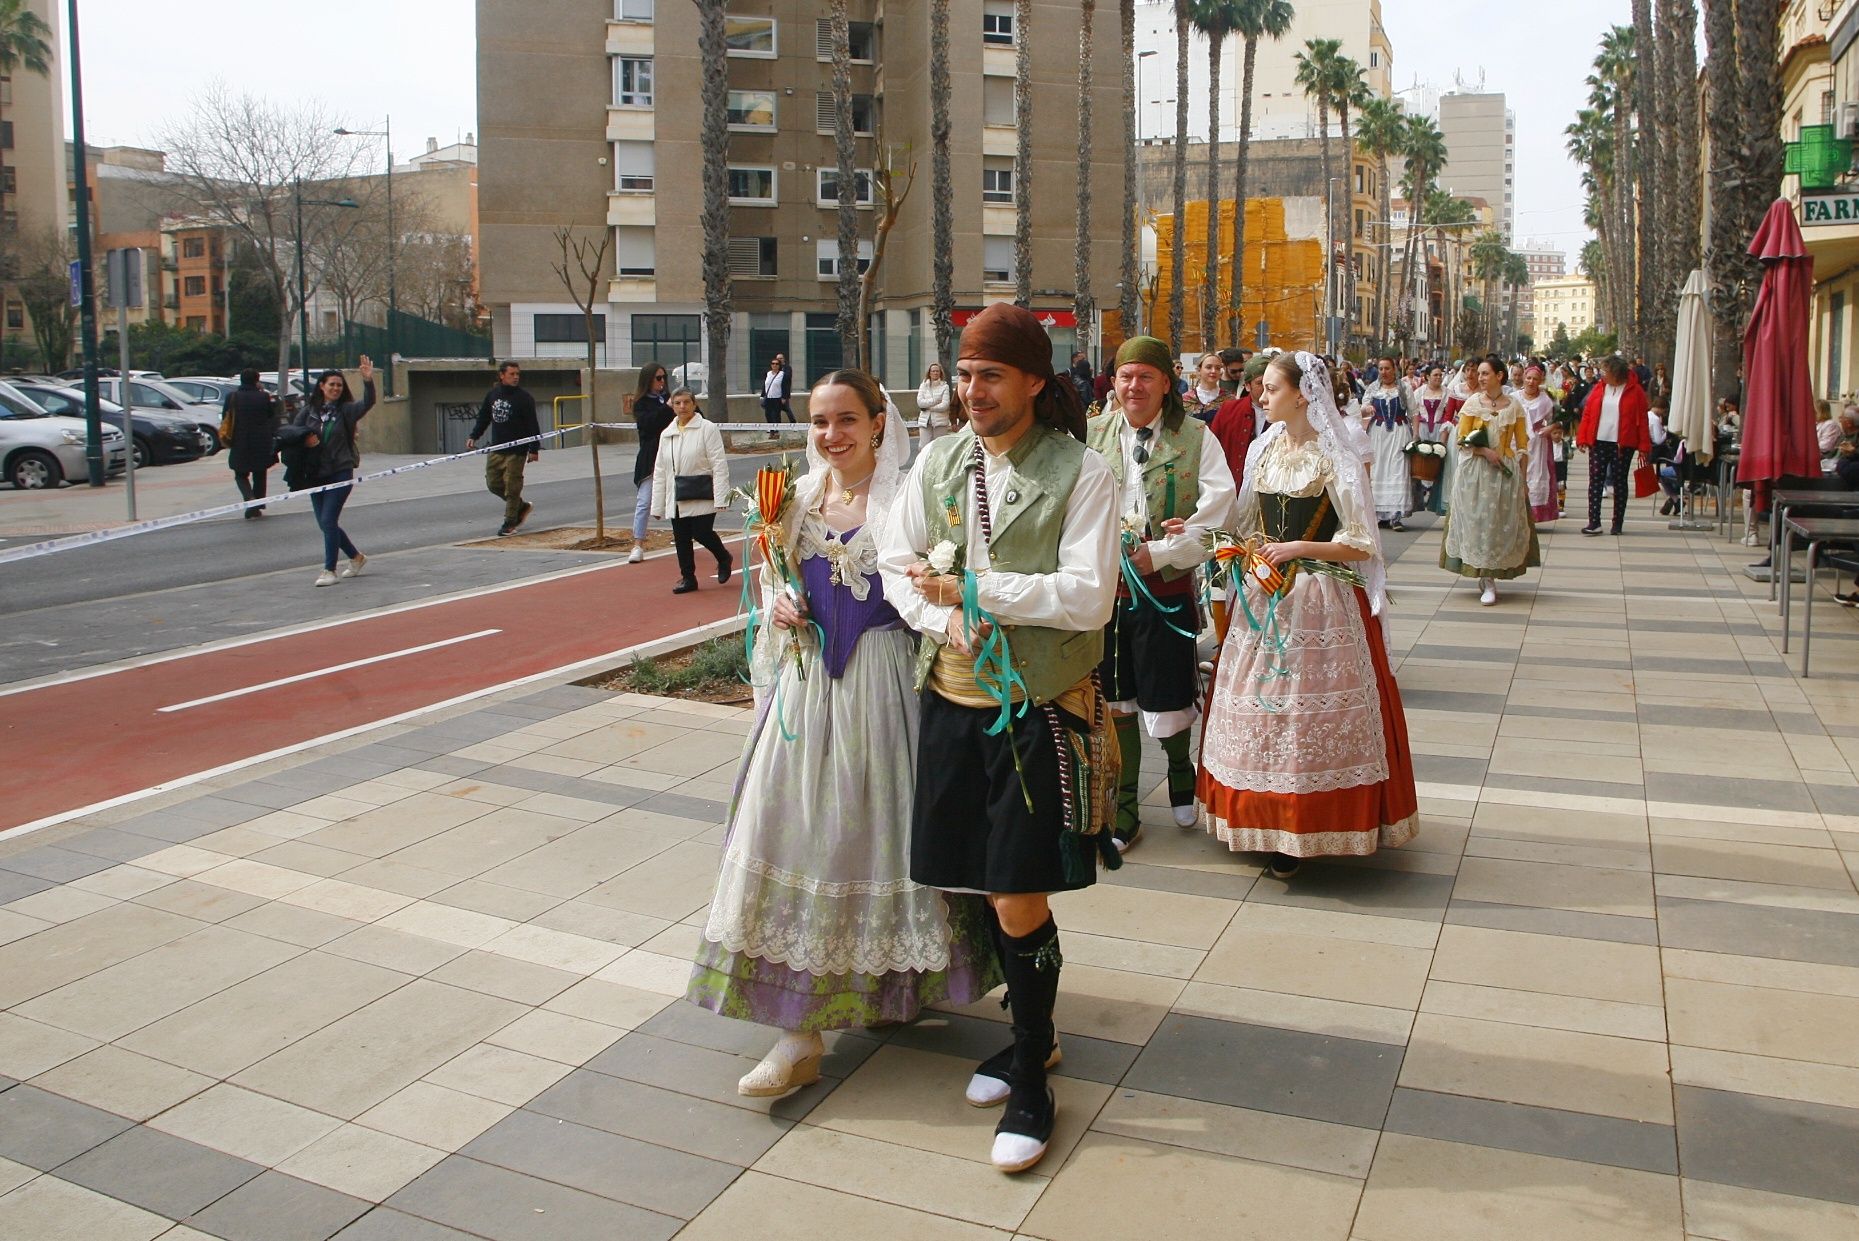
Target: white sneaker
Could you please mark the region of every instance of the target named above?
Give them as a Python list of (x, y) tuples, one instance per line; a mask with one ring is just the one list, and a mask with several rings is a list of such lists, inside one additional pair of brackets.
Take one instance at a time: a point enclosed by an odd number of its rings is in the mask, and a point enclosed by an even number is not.
[(636, 544), (632, 548), (627, 558), (627, 563), (638, 563), (643, 561), (644, 555), (642, 547)]
[(1499, 601), (1495, 587), (1495, 582), (1491, 579), (1483, 579), (1481, 583), (1482, 587), (1480, 602), (1482, 606), (1493, 606)]
[(1172, 807), (1173, 818), (1179, 828), (1194, 828), (1199, 822), (1198, 807), (1193, 804)]
[(359, 553), (339, 570), (339, 576), (345, 578), (351, 578), (359, 576), (364, 568), (368, 558), (364, 555)]
[(336, 574), (329, 570), (323, 570), (314, 581), (314, 586), (319, 587), (333, 586), (339, 581)]

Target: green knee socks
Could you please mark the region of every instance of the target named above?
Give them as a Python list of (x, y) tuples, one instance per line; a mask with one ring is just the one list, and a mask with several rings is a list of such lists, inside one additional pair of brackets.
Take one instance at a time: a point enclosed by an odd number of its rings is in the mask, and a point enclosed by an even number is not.
[(1113, 716), (1121, 755), (1121, 768), (1117, 799), (1116, 831), (1126, 835), (1135, 829), (1139, 821), (1138, 805), (1140, 794), (1141, 744), (1140, 717), (1134, 714)]
[(1196, 784), (1196, 772), (1190, 748), (1190, 730), (1185, 730), (1159, 740), (1168, 760), (1167, 781), (1171, 806), (1193, 804)]

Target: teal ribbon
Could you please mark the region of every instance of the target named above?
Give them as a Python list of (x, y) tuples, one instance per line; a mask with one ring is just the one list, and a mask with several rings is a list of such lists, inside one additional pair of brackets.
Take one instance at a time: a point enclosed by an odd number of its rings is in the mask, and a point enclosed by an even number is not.
[[(994, 736), (1011, 729), (1012, 719), (1026, 715), (1031, 693), (1014, 664), (1006, 631), (991, 615), (979, 606), (977, 577), (972, 570), (963, 570), (962, 613), (965, 627), (971, 638), (984, 623), (990, 631), (977, 649), (974, 662), (976, 683), (998, 707), (997, 719), (986, 730), (987, 735)], [(1013, 694), (1016, 687), (1022, 695), (1018, 710), (1014, 711)]]
[(1165, 605), (1150, 591), (1125, 550), (1120, 557), (1120, 571), (1132, 598), (1125, 609), (1133, 613), (1141, 602), (1145, 602), (1155, 609), (1164, 619), (1164, 623), (1174, 632), (1191, 639), (1197, 639), (1199, 634), (1183, 629), (1167, 618), (1181, 611), (1183, 604)]

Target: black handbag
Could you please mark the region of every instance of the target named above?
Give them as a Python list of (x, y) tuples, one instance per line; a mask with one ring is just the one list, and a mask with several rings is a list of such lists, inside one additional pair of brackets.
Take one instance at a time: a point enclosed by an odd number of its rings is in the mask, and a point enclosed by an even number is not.
[(679, 502), (695, 502), (708, 501), (714, 498), (712, 478), (708, 474), (674, 475), (674, 499)]

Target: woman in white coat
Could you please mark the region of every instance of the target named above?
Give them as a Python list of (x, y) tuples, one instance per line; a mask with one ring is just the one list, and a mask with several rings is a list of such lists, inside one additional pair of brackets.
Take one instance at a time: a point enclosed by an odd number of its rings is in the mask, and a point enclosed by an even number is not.
[(699, 412), (694, 395), (688, 388), (677, 388), (669, 398), (675, 421), (662, 433), (653, 484), (654, 516), (671, 522), (681, 578), (672, 593), (687, 593), (697, 589), (693, 543), (702, 543), (716, 558), (718, 583), (729, 582), (734, 560), (713, 527), (717, 510), (727, 507), (730, 483), (728, 462), (720, 430)]
[(924, 379), (917, 392), (917, 402), (920, 425), (921, 443), (926, 446), (939, 435), (950, 433), (953, 429), (950, 416), (951, 406), (950, 386), (940, 363), (932, 362), (927, 369)]

